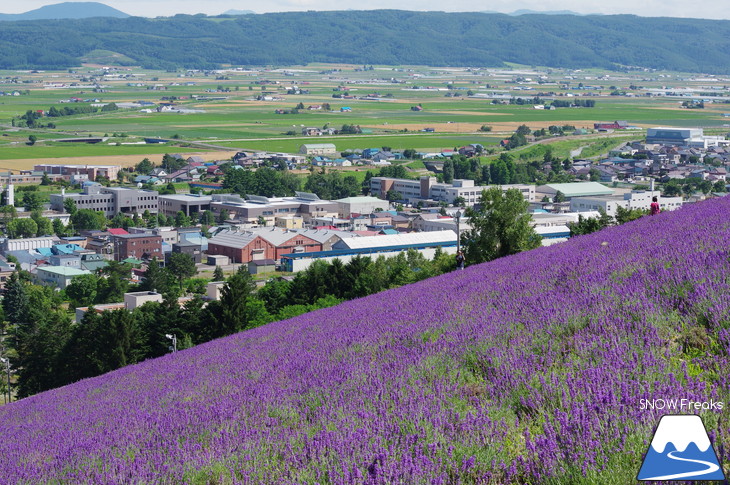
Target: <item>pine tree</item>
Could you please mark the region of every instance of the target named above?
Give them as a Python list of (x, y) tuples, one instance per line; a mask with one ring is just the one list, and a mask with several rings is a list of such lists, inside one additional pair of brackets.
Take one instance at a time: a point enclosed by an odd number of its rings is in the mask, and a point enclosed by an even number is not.
[(223, 270), (220, 266), (216, 266), (211, 281), (215, 282), (222, 281), (226, 278), (225, 277)]
[(19, 278), (17, 271), (12, 273), (5, 287), (5, 292), (2, 304), (7, 320), (13, 324), (28, 322), (27, 321), (29, 310), (29, 297), (26, 292), (25, 285)]

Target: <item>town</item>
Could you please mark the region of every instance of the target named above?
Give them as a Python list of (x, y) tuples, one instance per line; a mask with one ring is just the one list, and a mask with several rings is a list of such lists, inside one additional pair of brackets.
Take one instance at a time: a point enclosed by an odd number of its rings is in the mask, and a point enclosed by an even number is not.
[[(436, 173), (408, 177), (370, 176), (358, 194), (328, 201), (311, 192), (298, 191), (290, 196), (270, 197), (254, 193), (222, 193), (226, 174), (233, 170), (248, 171), (267, 166), (285, 170), (353, 163), (375, 170), (403, 158), (403, 154), (372, 148), (354, 151), (351, 160), (336, 158), (334, 144), (302, 144), (301, 154), (239, 152), (228, 160), (207, 161), (198, 156), (169, 155), (181, 165), (176, 171), (141, 163), (133, 173), (117, 165), (69, 165), (39, 164), (30, 170), (0, 178), (4, 185), (4, 223), (9, 237), (0, 241), (3, 284), (15, 269), (29, 271), (37, 283), (65, 289), (76, 277), (96, 272), (109, 261), (132, 263), (131, 281), (137, 284), (149, 264), (165, 264), (174, 253), (188, 255), (200, 273), (219, 266), (229, 272), (244, 264), (251, 274), (288, 274), (305, 269), (316, 260), (348, 262), (354, 256), (392, 256), (412, 248), (430, 259), (438, 248), (448, 254), (456, 253), (457, 234), (471, 229), (468, 218), (460, 215), (469, 207), (475, 207), (487, 185), (477, 185), (474, 180), (445, 177), (453, 155), (473, 155), (484, 147), (471, 145), (441, 155)], [(501, 190), (517, 189), (528, 203), (533, 225), (546, 245), (566, 240), (580, 217), (616, 216), (619, 209), (647, 211), (653, 197), (659, 197), (662, 210), (675, 210), (684, 204), (727, 193), (726, 182), (730, 142), (719, 136), (704, 137), (701, 129), (649, 128), (645, 141), (630, 142), (610, 151), (607, 157), (594, 161), (577, 159), (559, 163), (558, 170), (576, 181), (534, 185), (501, 183)], [(48, 206), (42, 208), (27, 189), (45, 182), (79, 189), (51, 194)], [(175, 182), (187, 182), (196, 193), (160, 193), (156, 188)], [(555, 162), (546, 160), (538, 169), (548, 174), (555, 170)], [(618, 187), (618, 182), (633, 184), (633, 188)], [(132, 184), (110, 184), (128, 179)], [(206, 182), (213, 176), (218, 182)]]

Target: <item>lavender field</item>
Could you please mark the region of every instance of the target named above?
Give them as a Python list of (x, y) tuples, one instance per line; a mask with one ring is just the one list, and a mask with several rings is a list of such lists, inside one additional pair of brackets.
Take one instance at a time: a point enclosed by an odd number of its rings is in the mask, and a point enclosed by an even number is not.
[[(184, 484), (273, 483), (379, 483), (610, 484), (633, 483), (660, 416), (668, 411), (641, 410), (640, 399), (684, 399), (730, 402), (730, 202), (730, 198), (691, 205), (677, 212), (649, 217), (553, 246), (484, 264), (272, 324), (22, 400), (0, 408), (0, 481), (4, 483)], [(728, 411), (700, 411), (722, 463), (730, 460), (730, 422)]]

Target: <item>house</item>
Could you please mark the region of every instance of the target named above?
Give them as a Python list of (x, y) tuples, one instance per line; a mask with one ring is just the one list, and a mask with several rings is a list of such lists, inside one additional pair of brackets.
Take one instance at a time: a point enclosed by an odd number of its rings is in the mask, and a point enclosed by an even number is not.
[(150, 175), (156, 177), (160, 178), (164, 177), (168, 175), (168, 173), (164, 168), (158, 167), (153, 169), (150, 173)]
[(382, 150), (379, 148), (367, 148), (362, 151), (362, 158), (371, 159), (372, 159), (374, 155), (380, 152)]
[(185, 241), (181, 242), (172, 244), (172, 249), (170, 254), (175, 254), (180, 253), (189, 255), (197, 265), (202, 262), (202, 248), (200, 244), (192, 242)]
[(88, 271), (95, 272), (104, 268), (109, 264), (107, 259), (101, 254), (80, 254), (80, 268)]
[(88, 275), (93, 274), (89, 271), (73, 267), (59, 266), (46, 266), (37, 268), (36, 279), (41, 285), (64, 289), (69, 285), (74, 277), (84, 275)]
[(320, 136), (323, 134), (321, 129), (316, 127), (305, 127), (301, 129), (301, 134), (305, 136)]

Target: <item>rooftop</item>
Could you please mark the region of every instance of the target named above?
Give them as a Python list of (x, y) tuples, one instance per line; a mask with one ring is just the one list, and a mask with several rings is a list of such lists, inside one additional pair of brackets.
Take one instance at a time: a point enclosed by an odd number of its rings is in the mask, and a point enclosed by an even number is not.
[(38, 272), (43, 271), (64, 276), (78, 276), (92, 274), (90, 271), (88, 271), (76, 268), (68, 267), (45, 266), (38, 268)]
[(597, 182), (578, 182), (576, 183), (547, 184), (539, 188), (545, 187), (552, 190), (559, 191), (567, 197), (573, 197), (589, 195), (610, 195), (615, 192), (611, 189)]

